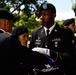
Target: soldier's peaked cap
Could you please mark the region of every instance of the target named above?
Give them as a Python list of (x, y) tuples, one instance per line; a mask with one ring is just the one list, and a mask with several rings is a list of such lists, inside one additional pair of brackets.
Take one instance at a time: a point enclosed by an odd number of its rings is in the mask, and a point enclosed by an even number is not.
[(54, 5), (50, 3), (43, 3), (39, 6), (38, 11), (38, 13), (40, 17), (40, 12), (44, 10), (50, 10), (54, 13), (56, 13), (56, 9)]
[(15, 21), (14, 15), (7, 10), (8, 9), (0, 8), (0, 19), (6, 19)]

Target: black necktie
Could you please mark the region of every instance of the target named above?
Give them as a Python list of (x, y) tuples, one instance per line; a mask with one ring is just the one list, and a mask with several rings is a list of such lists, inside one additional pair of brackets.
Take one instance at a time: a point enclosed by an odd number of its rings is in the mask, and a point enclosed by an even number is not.
[(46, 35), (46, 40), (45, 45), (47, 45), (49, 41), (49, 31), (51, 30), (47, 29), (46, 31), (47, 37)]
[(49, 36), (49, 29), (47, 29), (47, 30), (46, 33), (47, 31), (47, 36)]

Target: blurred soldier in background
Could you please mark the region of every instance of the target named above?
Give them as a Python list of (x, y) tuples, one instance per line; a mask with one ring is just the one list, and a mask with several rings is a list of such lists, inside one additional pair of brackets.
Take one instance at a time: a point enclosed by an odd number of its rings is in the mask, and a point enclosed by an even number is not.
[(75, 33), (75, 19), (73, 18), (69, 18), (71, 19), (68, 19), (63, 22), (63, 26), (72, 30), (73, 33)]
[(76, 75), (76, 64), (75, 65), (76, 61), (76, 39), (75, 33), (76, 31), (75, 27), (76, 29), (75, 23), (75, 19), (73, 18), (69, 18), (71, 19), (66, 19), (63, 23), (63, 27), (66, 28), (72, 32), (74, 36), (75, 48), (75, 60), (74, 58), (75, 61), (73, 63), (75, 66), (73, 69), (73, 73), (71, 74)]

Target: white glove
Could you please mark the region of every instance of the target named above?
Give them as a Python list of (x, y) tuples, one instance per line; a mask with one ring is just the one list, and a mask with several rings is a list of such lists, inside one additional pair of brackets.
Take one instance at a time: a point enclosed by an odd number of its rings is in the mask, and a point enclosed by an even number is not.
[(44, 48), (36, 47), (31, 50), (36, 51), (43, 54), (50, 56), (50, 49)]

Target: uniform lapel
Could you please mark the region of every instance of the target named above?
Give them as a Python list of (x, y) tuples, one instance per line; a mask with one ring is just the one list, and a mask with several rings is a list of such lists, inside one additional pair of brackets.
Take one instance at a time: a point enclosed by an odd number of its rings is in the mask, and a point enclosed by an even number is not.
[(58, 29), (59, 27), (57, 23), (54, 28), (50, 34), (50, 38), (55, 37), (56, 34), (57, 36)]
[(44, 28), (42, 28), (40, 35), (41, 39), (42, 43), (41, 41), (41, 46), (44, 47), (45, 45), (45, 43), (46, 37)]
[(50, 42), (53, 38), (57, 37), (58, 27), (60, 27), (56, 24), (54, 28), (50, 34), (47, 40), (46, 39), (46, 44)]

